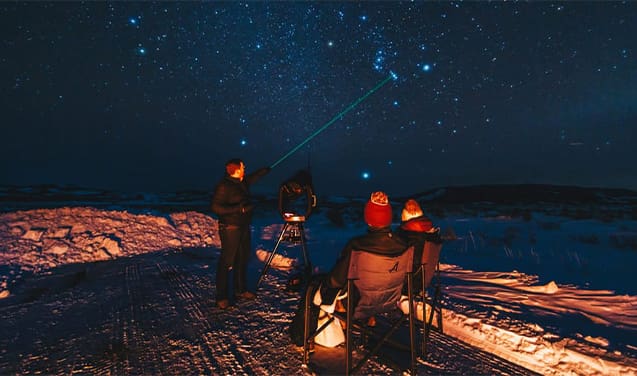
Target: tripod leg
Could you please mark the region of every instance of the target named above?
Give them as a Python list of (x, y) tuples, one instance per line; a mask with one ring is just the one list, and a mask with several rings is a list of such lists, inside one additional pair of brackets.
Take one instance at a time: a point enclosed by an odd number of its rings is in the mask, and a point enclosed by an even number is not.
[(308, 276), (311, 275), (312, 269), (312, 267), (311, 262), (307, 251), (306, 244), (306, 240), (304, 227), (302, 223), (298, 223), (300, 233), (302, 249), (304, 260), (305, 267), (305, 271)]
[(273, 250), (266, 261), (266, 262), (263, 269), (258, 281), (257, 282), (256, 287), (258, 288), (263, 278), (269, 269), (272, 261), (282, 240), (283, 239), (285, 234), (288, 229), (288, 223), (285, 223), (280, 233), (277, 241), (275, 246)]

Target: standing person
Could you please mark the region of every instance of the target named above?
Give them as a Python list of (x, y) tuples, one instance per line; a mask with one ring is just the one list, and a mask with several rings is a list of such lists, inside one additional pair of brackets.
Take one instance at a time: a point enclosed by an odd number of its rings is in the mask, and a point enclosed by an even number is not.
[[(424, 215), (423, 211), (417, 201), (413, 199), (410, 199), (405, 202), (404, 207), (401, 213), (401, 224), (396, 233), (401, 236), (412, 246), (414, 246), (414, 256), (413, 261), (414, 273), (420, 266), (420, 261), (423, 256), (423, 248), (426, 241), (440, 242), (439, 229), (434, 228), (431, 220)], [(426, 286), (433, 276), (433, 271), (439, 259), (429, 259), (435, 255), (425, 255), (427, 263), (426, 274)], [(418, 293), (420, 286), (415, 286)]]
[(231, 306), (228, 297), (228, 279), (229, 269), (234, 271), (234, 290), (236, 299), (252, 299), (256, 297), (255, 293), (248, 291), (246, 270), (251, 248), (251, 236), (250, 227), (254, 206), (250, 200), (250, 186), (270, 171), (269, 167), (261, 168), (250, 174), (246, 175), (244, 162), (239, 159), (232, 159), (225, 163), (226, 174), (215, 187), (211, 202), (211, 210), (219, 217), (219, 231), (222, 251), (217, 267), (216, 282), (216, 303), (219, 308), (225, 309)]

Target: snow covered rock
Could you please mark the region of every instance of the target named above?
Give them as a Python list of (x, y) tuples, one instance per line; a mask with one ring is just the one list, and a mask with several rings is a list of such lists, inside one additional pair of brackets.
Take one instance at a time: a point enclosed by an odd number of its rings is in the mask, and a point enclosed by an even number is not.
[(30, 229), (22, 236), (23, 239), (30, 240), (37, 242), (41, 239), (43, 235), (47, 230), (46, 228), (42, 228), (34, 227)]
[(46, 239), (48, 240), (44, 242), (43, 251), (45, 253), (54, 254), (52, 255), (60, 256), (68, 252), (70, 248), (67, 244), (61, 241), (57, 240), (50, 240)]
[(9, 265), (17, 265), (28, 270), (39, 270), (67, 263), (89, 262), (145, 253), (170, 248), (220, 246), (217, 221), (211, 217), (194, 211), (172, 213), (169, 217), (146, 214), (133, 214), (126, 211), (104, 210), (88, 207), (66, 207), (53, 209), (39, 209), (6, 213), (0, 214), (0, 242), (6, 252), (0, 252), (0, 264)]

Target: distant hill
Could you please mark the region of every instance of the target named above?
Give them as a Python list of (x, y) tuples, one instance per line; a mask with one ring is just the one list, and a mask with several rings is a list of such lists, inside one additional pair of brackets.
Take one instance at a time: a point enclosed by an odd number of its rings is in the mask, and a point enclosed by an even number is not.
[(488, 203), (509, 205), (514, 204), (535, 204), (540, 203), (563, 204), (587, 204), (598, 203), (637, 204), (637, 192), (625, 189), (597, 188), (533, 184), (522, 184), (520, 185), (488, 185), (445, 187), (419, 193), (411, 196), (419, 201), (440, 204), (457, 204)]
[[(622, 206), (625, 213), (637, 212), (637, 192), (625, 189), (593, 188), (570, 186), (524, 184), (520, 185), (487, 185), (444, 187), (401, 197), (391, 197), (396, 209), (409, 198), (413, 198), (429, 207), (451, 208), (458, 207), (492, 208), (496, 207), (561, 206), (579, 207), (595, 205), (614, 207)], [(184, 191), (163, 193), (151, 192), (126, 193), (72, 186), (40, 185), (36, 186), (0, 186), (0, 212), (37, 208), (48, 208), (68, 206), (90, 206), (100, 208), (124, 208), (143, 211), (149, 209), (168, 212), (190, 210), (205, 212), (209, 211), (210, 192), (200, 191)], [(358, 212), (365, 202), (367, 197), (319, 196), (319, 209), (352, 210)], [(277, 210), (277, 197), (274, 191), (272, 195), (255, 195), (254, 200), (265, 209)]]

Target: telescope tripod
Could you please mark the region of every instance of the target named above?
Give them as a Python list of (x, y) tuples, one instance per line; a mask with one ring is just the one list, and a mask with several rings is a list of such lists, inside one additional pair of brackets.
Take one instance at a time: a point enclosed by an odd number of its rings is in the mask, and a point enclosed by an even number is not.
[(284, 242), (290, 243), (296, 245), (300, 245), (302, 249), (302, 253), (305, 267), (305, 272), (309, 275), (312, 269), (311, 263), (306, 246), (306, 240), (304, 226), (304, 218), (296, 216), (297, 217), (285, 218), (285, 223), (278, 237), (275, 247), (267, 259), (264, 267), (257, 283), (256, 286), (258, 288), (265, 275), (268, 271), (280, 245)]

